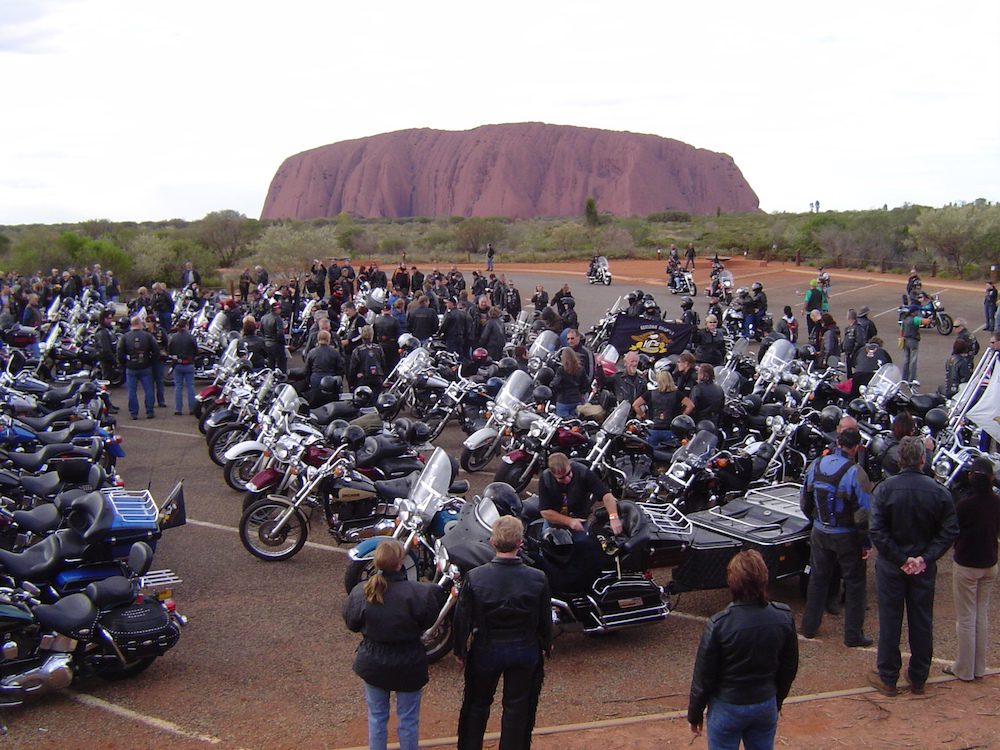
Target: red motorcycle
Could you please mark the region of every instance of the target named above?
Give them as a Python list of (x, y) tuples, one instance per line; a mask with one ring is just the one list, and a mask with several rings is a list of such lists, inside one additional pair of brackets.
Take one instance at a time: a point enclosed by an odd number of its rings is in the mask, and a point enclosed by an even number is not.
[(553, 413), (540, 413), (527, 409), (519, 411), (514, 423), (515, 434), (512, 441), (512, 449), (502, 457), (502, 464), (495, 474), (494, 481), (510, 484), (518, 493), (524, 491), (536, 473), (544, 469), (551, 453), (561, 452), (572, 458), (582, 458), (587, 454), (591, 439), (580, 420), (564, 420)]

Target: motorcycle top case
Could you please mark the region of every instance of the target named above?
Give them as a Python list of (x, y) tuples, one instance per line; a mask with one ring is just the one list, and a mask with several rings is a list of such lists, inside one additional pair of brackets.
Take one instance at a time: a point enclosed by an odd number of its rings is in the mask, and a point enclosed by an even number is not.
[(114, 488), (100, 490), (111, 513), (111, 521), (103, 542), (109, 546), (112, 559), (122, 559), (127, 558), (133, 544), (139, 541), (145, 541), (155, 552), (156, 542), (161, 533), (158, 522), (158, 510), (150, 493), (145, 490), (125, 490)]
[(694, 526), (718, 533), (739, 540), (745, 549), (755, 549), (760, 552), (769, 569), (772, 580), (803, 573), (809, 561), (810, 522), (801, 516), (742, 500), (734, 500), (723, 506), (690, 514), (688, 518)]

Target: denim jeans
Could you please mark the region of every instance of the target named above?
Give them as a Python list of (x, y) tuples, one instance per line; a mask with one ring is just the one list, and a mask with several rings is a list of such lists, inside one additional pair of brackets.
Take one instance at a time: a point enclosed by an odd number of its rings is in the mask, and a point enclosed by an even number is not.
[(576, 415), (576, 410), (580, 403), (576, 403), (568, 404), (570, 403), (556, 402), (556, 415), (565, 419), (575, 417)]
[(175, 412), (183, 412), (183, 396), (186, 391), (188, 398), (188, 411), (193, 413), (195, 400), (194, 385), (194, 364), (178, 364), (174, 366), (173, 373), (175, 392)]
[(744, 750), (772, 750), (777, 727), (778, 715), (776, 700), (772, 698), (761, 703), (742, 705), (731, 704), (716, 700), (710, 700), (708, 709), (706, 725), (708, 738), (708, 746), (713, 750), (738, 750), (742, 739)]
[[(365, 683), (365, 695), (368, 711), (368, 738), (370, 750), (385, 750), (387, 746), (387, 726), (390, 708), (390, 692)], [(419, 737), (419, 715), (422, 691), (418, 690), (413, 692), (396, 692), (396, 704), (398, 724), (397, 733), (401, 750), (417, 750)]]
[(148, 416), (154, 415), (154, 388), (152, 367), (138, 369), (125, 368), (125, 378), (128, 391), (128, 406), (130, 415), (136, 417), (139, 412), (137, 386), (141, 381), (144, 394), (146, 412)]
[(655, 448), (664, 443), (671, 443), (674, 439), (673, 433), (669, 430), (650, 429), (648, 437), (648, 443)]

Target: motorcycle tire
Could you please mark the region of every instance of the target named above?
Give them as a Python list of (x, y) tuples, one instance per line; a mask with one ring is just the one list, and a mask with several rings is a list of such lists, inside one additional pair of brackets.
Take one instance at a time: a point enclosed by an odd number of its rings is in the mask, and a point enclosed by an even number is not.
[(426, 651), (429, 664), (440, 660), (452, 650), (454, 642), (453, 616), (448, 616), (442, 622), (428, 630), (422, 635), (421, 639)]
[(246, 484), (254, 476), (250, 473), (261, 455), (257, 450), (252, 452), (245, 454), (236, 459), (226, 461), (224, 467), (224, 478), (228, 486), (232, 489), (238, 492), (247, 492)]
[(444, 414), (432, 413), (424, 420), (430, 430), (429, 442), (435, 441), (441, 434), (449, 421)]
[(131, 678), (140, 674), (153, 664), (156, 658), (155, 656), (149, 656), (125, 666), (117, 663), (105, 663), (95, 669), (96, 673), (103, 679), (109, 681), (119, 681)]
[(533, 466), (529, 471), (530, 460), (524, 460), (513, 463), (509, 463), (503, 462), (494, 477), (494, 482), (503, 482), (509, 484), (518, 493), (523, 492), (530, 483), (535, 473)]
[(936, 325), (938, 333), (944, 336), (948, 336), (952, 333), (954, 326), (953, 320), (949, 314), (942, 313), (937, 316), (937, 325)]
[(198, 425), (199, 431), (203, 434), (207, 434), (207, 424), (208, 420), (214, 412), (223, 407), (222, 405), (212, 404), (211, 407), (207, 407), (203, 408), (200, 416)]
[(610, 275), (604, 277), (603, 284), (606, 286), (610, 286), (612, 282), (612, 279)]
[(238, 423), (231, 423), (220, 426), (214, 430), (207, 442), (209, 456), (213, 463), (221, 467), (225, 466), (227, 461), (225, 454), (230, 448), (247, 439), (249, 432), (245, 425)]
[(499, 444), (499, 440), (490, 443), (473, 450), (463, 447), (460, 459), (460, 465), (463, 470), (469, 473), (474, 473), (484, 470), (492, 460), (494, 456), (496, 448)]
[(245, 512), (251, 505), (265, 498), (268, 494), (266, 490), (260, 491), (247, 490), (244, 495), (242, 506), (242, 511)]
[(281, 561), (289, 559), (299, 552), (305, 544), (308, 534), (308, 521), (299, 509), (293, 513), (279, 533), (273, 535), (271, 531), (277, 518), (289, 509), (289, 502), (265, 498), (249, 507), (240, 520), (239, 531), (241, 542), (248, 552), (261, 560), (270, 561)]
[(697, 288), (696, 284), (692, 283), (690, 286), (691, 289), (690, 294), (693, 297), (697, 295)]

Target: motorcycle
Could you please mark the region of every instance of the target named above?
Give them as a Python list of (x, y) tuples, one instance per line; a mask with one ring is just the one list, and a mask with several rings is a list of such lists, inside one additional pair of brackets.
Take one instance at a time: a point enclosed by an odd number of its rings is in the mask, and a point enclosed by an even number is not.
[(502, 458), (502, 463), (495, 474), (494, 481), (510, 484), (518, 493), (524, 491), (536, 473), (544, 470), (551, 452), (559, 451), (575, 459), (591, 441), (579, 420), (565, 420), (553, 413), (540, 414), (532, 409), (526, 408), (519, 411), (514, 418), (509, 450)]
[(612, 275), (610, 271), (608, 260), (605, 256), (597, 256), (588, 269), (587, 278), (589, 284), (602, 284), (608, 287), (612, 282)]
[[(921, 306), (920, 314), (922, 321), (920, 328), (924, 330), (936, 329), (940, 335), (947, 336), (951, 334), (954, 328), (954, 320), (945, 310), (939, 294), (935, 294), (930, 300)], [(907, 295), (903, 295), (903, 304), (896, 310), (900, 321), (908, 315), (909, 305)]]
[(525, 407), (530, 403), (533, 386), (532, 378), (524, 371), (516, 370), (508, 379), (497, 395), (496, 400), (488, 410), (489, 415), (486, 426), (476, 431), (464, 441), (459, 464), (467, 472), (472, 473), (483, 470), (495, 457), (514, 426), (517, 419), (521, 419), (524, 425), (517, 425), (526, 430), (530, 427), (535, 415), (525, 411)]
[(733, 273), (720, 267), (717, 271), (713, 266), (710, 284), (705, 291), (705, 296), (712, 298), (717, 298), (721, 304), (727, 306), (732, 304), (735, 287)]
[(689, 270), (678, 269), (672, 273), (668, 286), (669, 291), (673, 294), (684, 294), (693, 297), (697, 295), (697, 288), (693, 277), (693, 273)]

